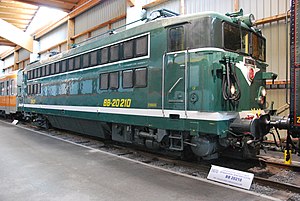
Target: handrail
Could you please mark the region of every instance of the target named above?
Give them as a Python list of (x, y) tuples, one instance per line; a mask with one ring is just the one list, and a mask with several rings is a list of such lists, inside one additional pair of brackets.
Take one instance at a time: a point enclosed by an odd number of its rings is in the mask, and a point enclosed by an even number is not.
[(178, 79), (174, 84), (169, 90), (168, 93), (170, 94), (178, 83), (182, 80), (183, 80), (183, 77), (182, 77), (178, 78)]
[(186, 118), (187, 116), (187, 95), (188, 79), (187, 75), (188, 71), (188, 50), (186, 50), (185, 53), (185, 76), (184, 74), (185, 78), (185, 86), (184, 91), (185, 89), (184, 100), (185, 98), (184, 102), (185, 106), (184, 104), (185, 114)]
[(161, 97), (162, 95), (162, 111), (163, 117), (165, 117), (164, 108), (164, 100), (165, 102), (164, 98), (165, 78), (165, 61), (166, 53), (164, 53), (162, 63), (163, 61), (162, 68), (162, 92)]

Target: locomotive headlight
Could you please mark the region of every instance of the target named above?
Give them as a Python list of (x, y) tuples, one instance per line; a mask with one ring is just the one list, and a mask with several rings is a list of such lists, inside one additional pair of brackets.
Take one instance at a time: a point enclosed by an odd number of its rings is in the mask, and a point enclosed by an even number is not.
[(261, 90), (261, 94), (264, 98), (266, 96), (267, 92), (265, 88), (263, 86)]
[(258, 97), (256, 98), (257, 102), (260, 106), (263, 106), (265, 104), (266, 98), (267, 93), (265, 88), (262, 86), (261, 86), (258, 91)]
[(253, 68), (251, 67), (249, 67), (248, 72), (248, 79), (251, 83), (252, 82), (255, 76), (255, 72)]
[(236, 89), (234, 85), (232, 83), (230, 90), (230, 91), (233, 96), (236, 92)]

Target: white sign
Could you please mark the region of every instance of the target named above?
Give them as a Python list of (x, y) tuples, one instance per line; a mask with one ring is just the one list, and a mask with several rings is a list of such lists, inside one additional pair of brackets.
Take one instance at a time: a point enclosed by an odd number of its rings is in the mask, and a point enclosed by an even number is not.
[(19, 120), (14, 120), (12, 123), (12, 124), (17, 125), (18, 121)]
[(207, 177), (207, 179), (208, 179), (216, 181), (234, 186), (242, 188), (249, 190), (251, 186), (254, 176), (254, 174), (246, 172), (236, 170), (222, 167), (214, 165), (213, 164)]

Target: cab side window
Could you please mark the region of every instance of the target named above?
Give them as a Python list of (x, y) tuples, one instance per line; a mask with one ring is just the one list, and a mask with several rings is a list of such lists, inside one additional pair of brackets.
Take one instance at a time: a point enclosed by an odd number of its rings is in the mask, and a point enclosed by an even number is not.
[(185, 49), (185, 39), (184, 28), (183, 26), (179, 26), (177, 27), (173, 27), (169, 29), (168, 34), (168, 52), (171, 52), (183, 50)]

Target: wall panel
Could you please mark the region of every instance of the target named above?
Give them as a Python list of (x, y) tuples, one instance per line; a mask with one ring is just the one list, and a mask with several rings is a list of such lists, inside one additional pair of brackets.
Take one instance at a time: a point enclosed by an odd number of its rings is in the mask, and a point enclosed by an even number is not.
[(19, 52), (19, 59), (17, 60), (21, 61), (25, 59), (28, 59), (30, 56), (30, 52), (24, 49), (20, 49)]
[(77, 17), (75, 19), (75, 34), (81, 33), (82, 32), (95, 26), (103, 23), (109, 20), (126, 13), (127, 5), (126, 0), (110, 0), (108, 1), (104, 1), (96, 6), (83, 13)]
[(40, 38), (40, 51), (47, 49), (52, 46), (57, 44), (61, 42), (67, 38), (67, 25), (66, 23), (62, 25), (50, 32)]
[(256, 17), (256, 19), (261, 19), (266, 17), (273, 16), (279, 14), (285, 13), (290, 7), (290, 1), (284, 0), (239, 0), (240, 9), (241, 8), (243, 8), (245, 14), (246, 13), (253, 13)]
[(10, 66), (14, 65), (14, 54), (12, 54), (10, 55), (4, 59), (4, 68), (6, 68)]
[(206, 11), (213, 11), (218, 12), (223, 14), (234, 11), (234, 1), (232, 0), (225, 0), (227, 1), (221, 0), (186, 0), (186, 12), (187, 14), (192, 13), (194, 13)]
[(278, 80), (282, 81), (286, 79), (286, 45), (288, 45), (288, 69), (289, 67), (289, 41), (290, 40), (286, 41), (286, 36), (288, 35), (289, 37), (289, 26), (288, 29), (288, 34), (286, 31), (286, 25), (285, 21), (278, 21), (280, 22), (275, 22), (269, 23), (258, 27), (263, 30), (262, 31), (263, 35), (266, 37), (267, 43), (266, 55), (267, 57), (267, 62), (269, 65), (268, 71), (274, 72), (278, 74), (278, 76), (277, 80)]

